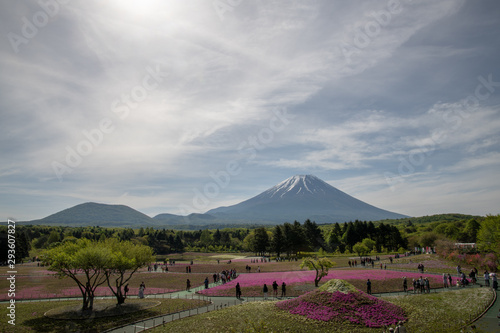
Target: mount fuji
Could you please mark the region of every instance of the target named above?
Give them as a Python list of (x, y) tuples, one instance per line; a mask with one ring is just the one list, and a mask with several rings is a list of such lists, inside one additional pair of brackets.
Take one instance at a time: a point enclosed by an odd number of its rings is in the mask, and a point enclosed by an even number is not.
[(378, 221), (376, 220), (404, 218), (408, 216), (377, 208), (357, 199), (339, 190), (313, 175), (297, 175), (287, 179), (258, 195), (240, 203), (230, 206), (216, 208), (205, 212), (221, 220), (246, 221), (261, 222), (274, 222), (281, 223), (285, 222), (302, 221), (309, 219), (318, 223), (345, 222), (357, 220)]

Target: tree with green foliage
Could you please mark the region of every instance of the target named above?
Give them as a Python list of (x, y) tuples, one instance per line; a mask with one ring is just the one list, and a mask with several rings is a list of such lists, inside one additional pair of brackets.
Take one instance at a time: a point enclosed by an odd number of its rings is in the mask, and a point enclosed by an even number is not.
[(271, 243), (272, 251), (274, 251), (275, 252), (277, 257), (279, 257), (284, 248), (284, 239), (281, 226), (277, 225), (273, 230), (273, 235)]
[(475, 219), (471, 219), (467, 221), (465, 226), (462, 232), (462, 241), (468, 243), (475, 243), (477, 240), (477, 235), (481, 227), (481, 224)]
[(255, 229), (254, 234), (254, 251), (260, 254), (260, 255), (264, 255), (267, 250), (269, 246), (269, 236), (265, 228), (261, 227), (263, 228), (259, 228)]
[(489, 215), (481, 222), (481, 226), (477, 234), (477, 244), (480, 251), (485, 252), (490, 252), (500, 254), (500, 215), (492, 216), (494, 215)]
[(283, 250), (284, 251), (286, 252), (287, 256), (290, 256), (293, 251), (293, 237), (292, 233), (293, 233), (291, 224), (287, 222), (285, 222), (282, 227), (284, 241)]
[[(123, 287), (129, 282), (133, 275), (138, 269), (147, 265), (155, 260), (151, 247), (139, 244), (135, 244), (129, 241), (125, 241), (121, 242), (114, 238), (110, 238), (105, 242), (99, 244), (109, 249), (111, 252), (110, 264), (105, 271), (108, 286), (117, 299), (117, 305), (124, 304), (126, 296), (124, 293)], [(112, 286), (111, 280), (114, 279), (114, 286)]]
[[(18, 227), (16, 231), (16, 261), (20, 261), (19, 262), (23, 260), (23, 258), (29, 257), (29, 252), (31, 249), (31, 242), (27, 231), (25, 227)], [(7, 254), (7, 251), (3, 252)]]
[(213, 240), (216, 245), (220, 245), (221, 238), (221, 234), (219, 229), (216, 229), (216, 230), (213, 235)]
[(318, 287), (320, 281), (323, 277), (328, 275), (329, 268), (334, 267), (336, 263), (326, 258), (321, 258), (319, 259), (311, 257), (306, 257), (308, 258), (304, 258), (300, 266), (301, 269), (305, 267), (311, 270), (315, 269), (316, 273), (314, 282), (316, 287)]
[(321, 230), (316, 223), (317, 222), (311, 222), (308, 218), (304, 223), (303, 227), (306, 240), (311, 250), (315, 251), (316, 250), (320, 248), (324, 249), (326, 246), (325, 247), (325, 242), (322, 231)]
[(93, 307), (94, 293), (97, 287), (105, 283), (107, 279), (106, 270), (110, 267), (112, 259), (112, 254), (110, 249), (97, 242), (86, 239), (81, 239), (74, 243), (70, 242), (66, 242), (50, 249), (44, 252), (43, 257), (43, 262), (49, 266), (49, 270), (56, 272), (59, 278), (68, 277), (74, 280), (77, 284), (83, 297), (82, 312), (92, 311)]
[(369, 238), (366, 238), (362, 240), (362, 244), (367, 247), (370, 252), (375, 248), (375, 241)]
[(231, 240), (231, 236), (229, 232), (224, 230), (221, 232), (220, 243), (221, 245), (226, 246), (230, 246)]
[(359, 242), (353, 246), (353, 251), (357, 253), (360, 258), (363, 256), (367, 255), (370, 251), (366, 245), (363, 244), (365, 243)]
[(433, 232), (427, 232), (423, 234), (422, 234), (420, 238), (420, 245), (423, 247), (431, 247), (435, 245), (436, 240), (440, 239), (439, 238), (437, 234)]
[(53, 230), (50, 234), (48, 238), (47, 243), (49, 245), (60, 242), (61, 240), (59, 232), (58, 232), (55, 230)]
[(244, 239), (243, 242), (244, 250), (256, 253), (257, 252), (255, 248), (255, 234), (254, 232), (250, 232)]
[(174, 240), (172, 247), (175, 253), (176, 252), (183, 252), (184, 248), (184, 243), (183, 245), (182, 239), (181, 232), (177, 232), (175, 237)]
[(206, 229), (201, 232), (200, 241), (201, 245), (205, 247), (207, 247), (213, 243), (213, 240), (211, 232), (207, 229)]
[(354, 227), (352, 223), (349, 223), (345, 232), (343, 235), (342, 239), (343, 241), (346, 245), (350, 252), (354, 251), (353, 250), (353, 247), (356, 242), (356, 235), (354, 229)]
[(291, 233), (290, 237), (290, 241), (292, 245), (292, 252), (298, 253), (303, 250), (307, 250), (307, 242), (304, 229), (302, 225), (298, 221), (294, 221), (292, 225)]
[(334, 229), (333, 229), (328, 238), (328, 246), (331, 251), (334, 252), (340, 247), (341, 243), (341, 241), (338, 236)]

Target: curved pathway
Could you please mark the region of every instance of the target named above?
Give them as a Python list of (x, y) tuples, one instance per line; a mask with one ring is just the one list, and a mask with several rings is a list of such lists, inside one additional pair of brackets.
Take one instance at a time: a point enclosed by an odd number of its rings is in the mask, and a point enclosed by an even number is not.
[(495, 291), (496, 295), (495, 301), (490, 307), (474, 324), (475, 325), (486, 332), (500, 332), (500, 320), (497, 316), (500, 311), (500, 302), (499, 298), (498, 291)]

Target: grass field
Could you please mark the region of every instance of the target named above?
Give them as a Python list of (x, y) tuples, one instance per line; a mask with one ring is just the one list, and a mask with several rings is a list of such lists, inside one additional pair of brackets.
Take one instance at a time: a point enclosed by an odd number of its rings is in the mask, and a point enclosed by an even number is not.
[[(158, 300), (162, 303), (157, 306), (136, 312), (120, 316), (110, 317), (95, 319), (71, 320), (54, 320), (43, 315), (46, 311), (63, 307), (68, 307), (80, 305), (82, 301), (56, 301), (50, 302), (16, 303), (16, 321), (14, 326), (7, 323), (7, 311), (6, 306), (0, 306), (0, 317), (3, 318), (0, 322), (0, 332), (11, 332), (15, 333), (20, 332), (77, 332), (81, 331), (96, 332), (101, 331), (154, 316), (185, 310), (198, 307), (206, 304), (209, 302), (196, 300), (170, 299)], [(135, 299), (126, 301), (126, 303), (138, 303), (143, 302), (146, 300)]]
[[(266, 302), (253, 302), (235, 306), (218, 311), (176, 321), (152, 330), (153, 333), (174, 332), (202, 332), (206, 333), (225, 332), (361, 332), (381, 332), (382, 328), (368, 328), (348, 323), (340, 324), (320, 321), (289, 313), (276, 307), (276, 301), (268, 301)], [(492, 295), (491, 290), (484, 288), (475, 288), (449, 292), (395, 297), (384, 297), (383, 299), (400, 306), (404, 309), (408, 317), (407, 326), (409, 332), (415, 333), (420, 332), (424, 333), (431, 332), (460, 332), (460, 328), (464, 325), (469, 318), (474, 316), (490, 302)]]

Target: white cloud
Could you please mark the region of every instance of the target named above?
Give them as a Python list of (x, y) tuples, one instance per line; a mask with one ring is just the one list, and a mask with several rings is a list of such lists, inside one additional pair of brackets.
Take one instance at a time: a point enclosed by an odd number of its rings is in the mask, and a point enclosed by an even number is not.
[[(466, 162), (473, 155), (495, 152), (498, 148), (498, 107), (494, 96), (467, 117), (460, 117), (456, 110), (467, 94), (473, 94), (477, 75), (487, 75), (493, 67), (486, 63), (476, 75), (464, 78), (472, 82), (468, 91), (449, 85), (447, 76), (428, 76), (428, 87), (413, 86), (413, 78), (435, 62), (451, 73), (462, 71), (460, 64), (449, 64), (451, 60), (473, 58), (476, 67), (483, 54), (477, 45), (455, 45), (440, 27), (442, 21), (455, 22), (463, 7), (463, 1), (401, 1), (401, 7), (390, 9), (391, 2), (363, 2), (295, 1), (284, 4), (280, 1), (243, 2), (221, 16), (210, 1), (151, 1), (129, 2), (73, 1), (61, 7), (57, 15), (14, 53), (7, 38), (0, 45), (2, 73), (0, 80), (0, 152), (10, 158), (0, 168), (0, 183), (38, 200), (50, 185), (55, 189), (48, 192), (72, 203), (78, 200), (88, 201), (125, 202), (138, 209), (172, 208), (192, 199), (192, 189), (206, 183), (209, 171), (222, 169), (227, 161), (238, 157), (238, 146), (267, 127), (276, 107), (286, 109), (296, 117), (245, 165), (245, 175), (260, 174), (265, 170), (287, 178), (292, 170), (342, 171), (350, 180), (355, 174), (396, 172), (400, 157), (406, 158), (425, 149), (443, 153), (427, 160), (414, 174), (432, 175), (448, 166)], [(97, 129), (104, 118), (109, 118), (113, 127), (81, 162), (59, 183), (52, 167), (54, 161), (65, 163), (68, 148), (76, 150), (87, 138), (84, 132)], [(23, 15), (29, 18), (41, 8), (35, 3), (19, 1), (10, 6), (2, 5), (0, 31), (21, 33)], [(247, 193), (250, 186), (243, 181), (226, 190), (210, 204), (226, 203)], [(156, 85), (142, 99), (146, 79), (158, 67), (161, 73)], [(11, 201), (1, 210), (24, 212), (31, 211)], [(433, 147), (433, 136), (443, 130), (447, 138)], [(369, 35), (368, 44), (359, 46), (359, 31)], [(387, 23), (376, 21), (382, 11), (391, 12)], [(481, 29), (497, 29), (496, 20), (491, 21)], [(341, 49), (347, 45), (352, 53), (347, 60)], [(447, 90), (460, 90), (462, 97), (448, 95)], [(438, 98), (430, 93), (434, 87), (440, 88)], [(436, 42), (440, 35), (447, 41), (446, 45)], [(159, 189), (143, 190), (156, 183)], [(386, 100), (401, 105), (383, 105)], [(125, 118), (122, 113), (126, 105), (129, 111)], [(34, 210), (26, 215), (39, 218)], [(117, 100), (122, 109), (115, 113)], [(9, 200), (5, 191), (1, 199)], [(173, 179), (176, 186), (168, 188)]]

